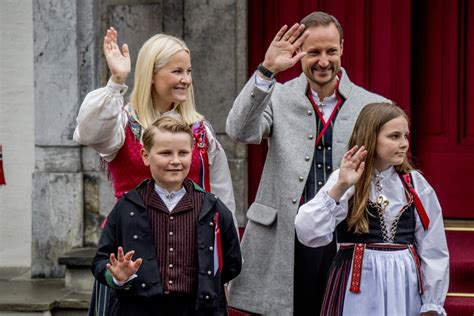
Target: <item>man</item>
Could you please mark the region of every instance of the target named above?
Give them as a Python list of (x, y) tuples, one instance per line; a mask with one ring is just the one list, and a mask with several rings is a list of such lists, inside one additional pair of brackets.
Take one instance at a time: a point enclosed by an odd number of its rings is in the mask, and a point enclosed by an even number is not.
[[(264, 60), (237, 97), (227, 119), (226, 133), (235, 141), (247, 143), (260, 143), (263, 138), (268, 138), (269, 148), (257, 196), (247, 213), (248, 222), (242, 242), (242, 251), (244, 263), (241, 275), (231, 283), (229, 297), (230, 306), (254, 313), (268, 315), (319, 315), (330, 264), (336, 251), (335, 239), (327, 247), (309, 248), (299, 243), (295, 237), (294, 221), (299, 205), (309, 201), (325, 183), (333, 169), (338, 167), (359, 112), (367, 103), (388, 101), (382, 97), (364, 90), (351, 82), (341, 64), (343, 49), (343, 30), (336, 18), (323, 12), (314, 12), (290, 28), (284, 25), (276, 35), (266, 52)], [(276, 74), (295, 65), (300, 60), (303, 73), (298, 77), (284, 84), (277, 83), (273, 78)]]

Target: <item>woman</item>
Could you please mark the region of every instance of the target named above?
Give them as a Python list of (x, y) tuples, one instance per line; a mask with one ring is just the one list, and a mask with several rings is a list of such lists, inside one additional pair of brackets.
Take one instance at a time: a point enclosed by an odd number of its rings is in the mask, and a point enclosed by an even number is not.
[[(123, 44), (121, 50), (117, 43), (117, 31), (112, 27), (107, 30), (104, 40), (103, 49), (111, 76), (106, 86), (89, 93), (82, 104), (77, 119), (78, 125), (74, 133), (74, 140), (81, 144), (94, 148), (107, 163), (108, 170), (111, 176), (116, 198), (120, 198), (124, 193), (133, 189), (143, 180), (151, 177), (149, 169), (144, 165), (140, 155), (142, 132), (158, 118), (163, 115), (173, 116), (188, 123), (193, 129), (194, 139), (191, 169), (188, 178), (201, 185), (204, 189), (217, 195), (234, 214), (235, 204), (230, 173), (225, 153), (210, 125), (195, 109), (191, 71), (190, 50), (182, 40), (169, 35), (157, 34), (146, 41), (140, 50), (137, 58), (133, 90), (128, 105), (124, 101), (124, 95), (127, 90), (125, 82), (131, 70), (131, 62), (127, 44)], [(93, 300), (103, 296), (106, 287), (100, 290), (95, 289), (97, 296)], [(105, 304), (96, 304), (93, 310), (102, 312)]]

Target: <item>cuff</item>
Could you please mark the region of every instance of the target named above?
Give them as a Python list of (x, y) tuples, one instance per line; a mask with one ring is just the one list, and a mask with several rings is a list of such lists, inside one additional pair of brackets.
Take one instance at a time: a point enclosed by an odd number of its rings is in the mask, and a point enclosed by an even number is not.
[(435, 304), (423, 304), (421, 308), (420, 313), (431, 311), (435, 311), (439, 314), (438, 315), (444, 316), (448, 315), (443, 307), (443, 306)]
[(105, 279), (108, 286), (114, 289), (128, 289), (132, 286), (130, 284), (126, 284), (130, 281), (137, 277), (137, 275), (135, 274), (130, 277), (126, 280), (122, 282), (115, 279), (115, 278), (110, 271), (111, 270), (106, 270), (105, 275)]
[(124, 84), (118, 84), (112, 81), (112, 79), (110, 78), (106, 86), (109, 92), (113, 95), (124, 95), (128, 89), (128, 86)]
[(275, 79), (269, 80), (264, 79), (257, 75), (256, 71), (254, 74), (255, 80), (255, 86), (261, 90), (265, 92), (269, 92), (275, 82)]

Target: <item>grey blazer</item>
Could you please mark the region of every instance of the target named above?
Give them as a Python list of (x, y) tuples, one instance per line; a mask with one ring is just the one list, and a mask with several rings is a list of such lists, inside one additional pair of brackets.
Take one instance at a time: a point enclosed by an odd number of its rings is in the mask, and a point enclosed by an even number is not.
[[(241, 245), (244, 262), (241, 274), (229, 286), (229, 306), (265, 315), (293, 315), (293, 305), (294, 247), (295, 237), (294, 220), (313, 158), (316, 133), (315, 115), (311, 104), (306, 96), (307, 82), (305, 75), (300, 76), (284, 84), (275, 83), (269, 92), (265, 92), (256, 87), (254, 75), (248, 81), (236, 99), (227, 119), (226, 132), (235, 141), (244, 143), (255, 144), (261, 143), (264, 138), (268, 138), (268, 153), (255, 201), (248, 210), (247, 217), (249, 219)], [(339, 86), (339, 93), (346, 99), (335, 121), (333, 132), (333, 159), (334, 169), (338, 168), (357, 117), (362, 108), (368, 103), (389, 101), (352, 83), (343, 68)], [(313, 114), (308, 114), (309, 109)]]

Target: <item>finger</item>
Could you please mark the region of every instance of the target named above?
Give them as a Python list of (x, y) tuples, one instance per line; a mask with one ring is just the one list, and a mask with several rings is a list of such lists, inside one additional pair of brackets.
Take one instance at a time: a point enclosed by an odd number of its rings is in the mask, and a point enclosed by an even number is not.
[(288, 40), (292, 43), (294, 43), (300, 36), (304, 30), (305, 29), (305, 25), (304, 24), (300, 24), (293, 34), (292, 33)]
[(282, 38), (283, 40), (288, 41), (291, 36), (298, 30), (300, 24), (296, 23), (286, 32), (285, 33)]
[(358, 174), (362, 174), (365, 168), (365, 161), (361, 161), (356, 170)]
[(131, 250), (132, 251), (127, 252), (124, 258), (129, 261), (133, 256), (135, 252), (136, 251)]
[(303, 43), (309, 35), (309, 32), (304, 32), (301, 36), (300, 35), (294, 43), (295, 46), (297, 47), (301, 47)]
[(143, 261), (141, 258), (138, 258), (136, 261), (132, 262), (132, 266), (135, 271), (137, 271), (141, 265)]
[(366, 152), (366, 150), (364, 146), (361, 146), (354, 155), (355, 157), (360, 158), (363, 152)]
[(116, 260), (115, 254), (111, 254), (110, 257), (110, 262), (112, 265), (116, 265), (117, 263), (117, 258)]
[(129, 56), (129, 49), (127, 44), (123, 44), (122, 47), (122, 52), (123, 56), (128, 58)]
[(291, 60), (294, 66), (294, 64), (295, 64), (303, 58), (307, 53), (305, 52), (299, 52), (299, 53), (292, 57)]
[(277, 33), (274, 39), (274, 41), (278, 41), (281, 40), (281, 39), (288, 27), (286, 24), (277, 32)]
[(354, 146), (346, 152), (345, 156), (348, 158), (352, 157), (354, 155), (358, 148), (358, 145), (356, 145)]
[(124, 259), (124, 254), (123, 249), (124, 248), (120, 247), (118, 249), (118, 261), (122, 262)]

